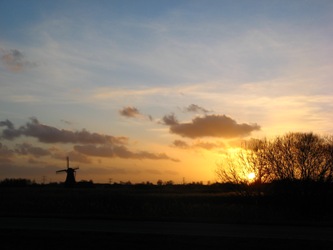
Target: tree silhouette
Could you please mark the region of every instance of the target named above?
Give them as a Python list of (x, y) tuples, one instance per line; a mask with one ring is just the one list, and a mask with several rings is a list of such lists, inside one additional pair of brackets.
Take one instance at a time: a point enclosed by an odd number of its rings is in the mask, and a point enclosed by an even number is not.
[(289, 133), (282, 137), (278, 137), (269, 145), (269, 149), (267, 152), (267, 162), (269, 163), (275, 178), (277, 180), (289, 179), (290, 180), (330, 182), (332, 180), (333, 168), (333, 141), (331, 137), (321, 137), (312, 133)]
[[(224, 160), (217, 164), (216, 174), (221, 182), (229, 182), (246, 186), (257, 187), (257, 192), (266, 183), (275, 183), (275, 187), (280, 187), (275, 191), (279, 192), (283, 191), (282, 189), (305, 196), (316, 194), (320, 194), (327, 191), (327, 187), (332, 184), (333, 178), (333, 136), (321, 136), (311, 133), (298, 133), (288, 133), (282, 136), (279, 136), (269, 142), (267, 139), (257, 140), (251, 140), (245, 143), (239, 151), (231, 156), (227, 156)], [(251, 172), (255, 174), (255, 179), (252, 181), (247, 178), (247, 173)]]

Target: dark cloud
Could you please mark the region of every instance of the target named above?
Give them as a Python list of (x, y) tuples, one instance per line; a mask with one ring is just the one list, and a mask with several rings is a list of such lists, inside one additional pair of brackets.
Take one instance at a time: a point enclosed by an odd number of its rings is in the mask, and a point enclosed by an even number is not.
[(162, 123), (166, 125), (173, 126), (178, 125), (178, 121), (174, 114), (172, 113), (173, 114), (165, 115), (162, 119)]
[(60, 150), (55, 150), (53, 155), (52, 155), (54, 159), (62, 160), (64, 163), (64, 167), (66, 163), (67, 164), (66, 159), (68, 156), (70, 160), (70, 164), (73, 163), (91, 163), (91, 160), (85, 155), (80, 153), (80, 152), (73, 150), (69, 152), (65, 152)]
[(26, 60), (25, 61), (24, 56), (22, 52), (16, 49), (12, 49), (14, 50), (6, 51), (2, 50), (2, 52), (1, 61), (4, 63), (8, 70), (12, 71), (13, 72), (19, 72), (26, 68), (34, 67), (38, 65), (37, 64)]
[(179, 148), (186, 149), (201, 148), (209, 150), (216, 149), (220, 149), (225, 147), (225, 144), (222, 142), (196, 142), (190, 145), (186, 142), (181, 140), (175, 140), (172, 145), (173, 146)]
[(175, 140), (172, 145), (175, 147), (180, 148), (181, 148), (185, 149), (190, 147), (185, 141), (179, 140)]
[(107, 146), (108, 145), (103, 145), (98, 147), (90, 144), (91, 145), (75, 145), (73, 149), (82, 154), (83, 154), (91, 156), (104, 157), (111, 157), (109, 158), (115, 157), (115, 153), (114, 152), (113, 147)]
[(41, 124), (36, 118), (31, 118), (31, 121), (17, 129), (15, 129), (12, 123), (4, 122), (7, 129), (2, 130), (2, 138), (9, 140), (13, 140), (13, 139), (22, 135), (37, 138), (40, 142), (49, 143), (72, 143), (95, 144), (103, 144), (107, 143), (118, 144), (125, 144), (128, 138), (124, 137), (116, 137), (94, 133), (85, 130), (77, 131), (61, 130), (54, 127), (49, 126)]
[(74, 148), (77, 151), (83, 154), (91, 156), (104, 157), (112, 158), (116, 157), (128, 159), (141, 159), (162, 160), (166, 160), (179, 161), (179, 160), (171, 158), (165, 154), (164, 153), (158, 154), (156, 154), (144, 151), (136, 152), (132, 152), (125, 147), (123, 146), (116, 146), (104, 145), (100, 146), (92, 145), (75, 145)]
[(16, 153), (23, 155), (31, 155), (38, 158), (39, 157), (50, 155), (50, 152), (46, 149), (39, 147), (35, 147), (32, 145), (28, 143), (23, 143), (21, 144), (17, 144), (15, 150)]
[(149, 120), (149, 121), (153, 121), (153, 117), (150, 115), (146, 115), (141, 113), (138, 109), (134, 107), (129, 107), (130, 106), (126, 107), (122, 108), (124, 109), (119, 110), (119, 114), (125, 117), (132, 118), (138, 117)]
[(2, 136), (1, 134), (0, 139), (1, 137), (8, 140), (11, 140), (15, 138), (20, 136), (21, 135), (21, 131), (16, 129), (15, 128), (12, 122), (7, 119), (8, 120), (2, 121), (0, 121), (0, 127), (8, 127), (2, 131)]
[(88, 164), (92, 162), (87, 156), (78, 152), (74, 150), (70, 152), (66, 155), (69, 156), (71, 162), (84, 163), (88, 163)]
[(127, 117), (135, 117), (140, 115), (140, 113), (138, 109), (134, 107), (124, 107), (123, 109), (119, 110), (120, 115)]
[(7, 119), (8, 120), (2, 121), (0, 121), (0, 127), (3, 127), (4, 126), (8, 128), (9, 129), (14, 129), (14, 126), (12, 122)]
[(188, 106), (189, 107), (184, 108), (184, 112), (190, 112), (199, 113), (203, 113), (205, 114), (211, 112), (195, 104), (192, 104)]
[(256, 130), (260, 130), (260, 126), (256, 124), (251, 125), (243, 123), (244, 124), (239, 124), (234, 120), (224, 115), (206, 115), (208, 116), (194, 118), (191, 123), (179, 123), (172, 120), (174, 116), (169, 117), (166, 123), (163, 117), (163, 119), (165, 124), (170, 125), (170, 132), (184, 137), (192, 138), (208, 137), (231, 138), (248, 136), (252, 132)]

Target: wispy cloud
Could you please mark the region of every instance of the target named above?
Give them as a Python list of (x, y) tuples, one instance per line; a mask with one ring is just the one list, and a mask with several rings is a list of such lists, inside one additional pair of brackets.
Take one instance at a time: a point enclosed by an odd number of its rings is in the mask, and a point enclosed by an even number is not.
[(226, 144), (223, 142), (206, 142), (202, 141), (194, 142), (190, 144), (182, 140), (174, 140), (172, 144), (173, 147), (184, 149), (195, 149), (199, 148), (209, 150), (218, 149), (218, 150), (222, 149), (226, 147)]
[(115, 99), (134, 96), (139, 97), (151, 96), (154, 95), (163, 93), (166, 94), (170, 93), (173, 90), (169, 88), (147, 88), (141, 89), (137, 88), (137, 89), (118, 88), (114, 88), (110, 87), (112, 88), (96, 88), (95, 90), (95, 94), (92, 95), (93, 98), (102, 100), (105, 99)]
[(209, 111), (206, 109), (195, 104), (192, 104), (184, 108), (183, 109), (184, 112), (188, 112), (201, 113), (206, 114), (210, 112), (211, 111)]
[(52, 157), (55, 159), (63, 160), (67, 157), (69, 157), (71, 161), (71, 162), (82, 163), (86, 163), (90, 164), (92, 163), (91, 159), (87, 156), (77, 151), (73, 150), (72, 150), (69, 152), (61, 150), (57, 150), (53, 152), (52, 153)]
[(75, 144), (74, 149), (79, 152), (86, 155), (100, 157), (105, 157), (112, 158), (117, 157), (127, 159), (140, 159), (163, 160), (170, 160), (172, 161), (177, 162), (180, 160), (172, 158), (163, 153), (157, 154), (145, 151), (136, 152), (132, 152), (125, 147), (123, 146), (115, 146), (105, 145), (101, 146), (91, 145), (76, 145)]
[(49, 150), (39, 147), (33, 146), (32, 144), (28, 143), (23, 143), (21, 144), (17, 144), (15, 150), (15, 151), (17, 154), (26, 155), (33, 155), (33, 156), (38, 158), (39, 157), (50, 155), (50, 154)]
[(0, 49), (1, 57), (1, 61), (5, 64), (6, 68), (12, 72), (16, 72), (15, 73), (23, 71), (24, 69), (33, 67), (37, 66), (37, 64), (26, 60), (24, 54), (20, 51), (16, 49), (14, 49), (7, 51), (3, 49)]

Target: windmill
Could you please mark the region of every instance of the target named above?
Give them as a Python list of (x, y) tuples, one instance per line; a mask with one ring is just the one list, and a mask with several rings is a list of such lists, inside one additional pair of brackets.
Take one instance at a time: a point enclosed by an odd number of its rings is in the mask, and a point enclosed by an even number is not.
[(55, 172), (57, 173), (64, 172), (68, 173), (67, 174), (65, 182), (65, 186), (73, 186), (76, 182), (75, 178), (76, 172), (77, 169), (79, 169), (78, 167), (76, 168), (70, 168), (69, 165), (69, 158), (67, 155), (67, 169), (59, 170)]

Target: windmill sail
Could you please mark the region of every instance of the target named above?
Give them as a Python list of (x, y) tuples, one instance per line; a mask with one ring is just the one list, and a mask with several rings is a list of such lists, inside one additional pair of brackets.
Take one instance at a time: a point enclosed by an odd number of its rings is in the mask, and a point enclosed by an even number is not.
[(67, 172), (67, 169), (62, 169), (64, 170), (60, 170), (56, 171), (56, 173), (65, 172)]
[(60, 170), (56, 171), (56, 173), (65, 172), (67, 173), (65, 183), (66, 186), (73, 186), (76, 182), (75, 178), (76, 172), (77, 169), (79, 169), (78, 167), (76, 168), (70, 168), (69, 165), (69, 157), (67, 157), (67, 169)]

